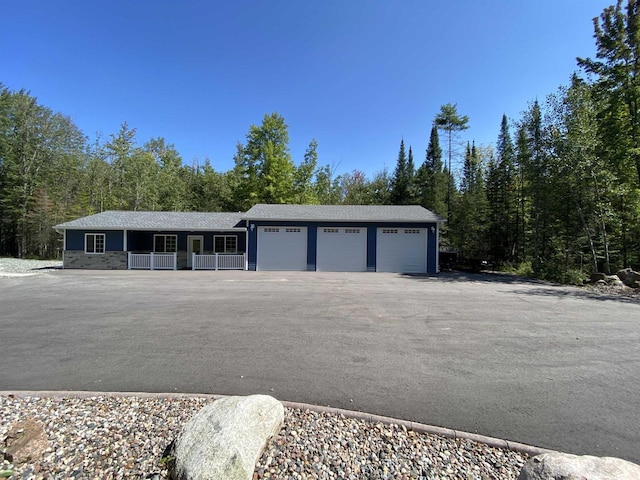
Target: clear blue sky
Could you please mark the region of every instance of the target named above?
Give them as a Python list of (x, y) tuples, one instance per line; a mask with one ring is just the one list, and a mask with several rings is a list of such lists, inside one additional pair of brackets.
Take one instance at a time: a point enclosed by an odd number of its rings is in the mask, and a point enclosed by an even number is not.
[(503, 112), (515, 120), (534, 98), (541, 99), (566, 83), (576, 67), (575, 57), (595, 55), (592, 19), (615, 0), (342, 0), (180, 1), (8, 0), (3, 2), (0, 35), (0, 82), (12, 89), (27, 88), (42, 104), (67, 115), (92, 139), (98, 131), (106, 138), (125, 121), (136, 130), (139, 144), (160, 135), (175, 145), (186, 163), (209, 158), (217, 171), (231, 168), (236, 142), (243, 141), (250, 125), (260, 123), (265, 113), (278, 111), (288, 123), (293, 160), (299, 163), (311, 138), (319, 140), (319, 164), (334, 164), (340, 174), (357, 168), (369, 174), (386, 167), (393, 171), (401, 138), (413, 147), (416, 164), (423, 162), (432, 120), (443, 103), (457, 103), (459, 112), (470, 117), (470, 127), (461, 138), (481, 144), (494, 144)]

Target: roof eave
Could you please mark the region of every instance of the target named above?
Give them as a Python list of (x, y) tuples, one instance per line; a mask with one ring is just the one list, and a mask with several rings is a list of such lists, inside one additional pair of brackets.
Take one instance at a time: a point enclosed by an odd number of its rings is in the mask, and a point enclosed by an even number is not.
[(95, 230), (116, 231), (120, 230), (137, 231), (184, 231), (191, 232), (200, 231), (204, 232), (215, 231), (246, 231), (246, 227), (213, 227), (182, 228), (162, 227), (146, 227), (142, 228), (140, 227), (118, 226), (67, 226), (63, 227), (59, 226), (52, 227), (60, 234), (64, 230)]
[(341, 222), (364, 223), (439, 223), (446, 220), (430, 219), (405, 219), (401, 218), (387, 219), (368, 219), (346, 218), (324, 218), (320, 219), (316, 218), (302, 218), (298, 217), (294, 218), (288, 217), (264, 217), (260, 218), (256, 217), (243, 217), (242, 220), (251, 221), (271, 221), (294, 222)]

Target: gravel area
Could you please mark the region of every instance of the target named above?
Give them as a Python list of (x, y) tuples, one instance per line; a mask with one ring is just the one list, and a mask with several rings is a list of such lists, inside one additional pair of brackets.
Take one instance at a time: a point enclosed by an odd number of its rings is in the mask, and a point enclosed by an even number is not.
[[(516, 479), (527, 458), (524, 454), (494, 448), (468, 440), (455, 440), (428, 434), (419, 434), (396, 425), (374, 424), (337, 415), (286, 408), (285, 423), (278, 436), (271, 440), (256, 467), (253, 479), (335, 479), (462, 479), (467, 480)], [(200, 408), (212, 399), (187, 397), (183, 398), (94, 397), (88, 398), (48, 398), (5, 396), (0, 398), (0, 449), (3, 445), (12, 423), (30, 418), (42, 423), (50, 445), (41, 459), (32, 463), (13, 465), (5, 460), (0, 469), (12, 471), (11, 479), (105, 479), (137, 478), (164, 479), (169, 477), (162, 458), (165, 449), (185, 422)]]
[(30, 274), (39, 273), (62, 268), (62, 261), (54, 260), (32, 260), (4, 257), (0, 257), (0, 276), (11, 276), (17, 274)]

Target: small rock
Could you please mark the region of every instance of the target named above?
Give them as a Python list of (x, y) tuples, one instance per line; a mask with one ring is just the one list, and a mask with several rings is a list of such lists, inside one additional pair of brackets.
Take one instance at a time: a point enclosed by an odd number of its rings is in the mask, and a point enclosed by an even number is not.
[(9, 432), (4, 442), (4, 459), (15, 464), (21, 464), (30, 462), (34, 462), (42, 457), (46, 450), (51, 447), (42, 425), (38, 422), (31, 419), (17, 422), (11, 425)]
[(606, 280), (606, 274), (601, 272), (591, 273), (591, 282), (594, 283), (595, 283), (602, 280), (602, 281)]

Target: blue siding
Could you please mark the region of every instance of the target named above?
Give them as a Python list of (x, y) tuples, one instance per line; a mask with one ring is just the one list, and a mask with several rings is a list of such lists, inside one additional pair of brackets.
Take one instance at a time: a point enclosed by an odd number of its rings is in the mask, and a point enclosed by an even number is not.
[(339, 227), (349, 226), (367, 228), (367, 271), (376, 272), (376, 244), (377, 228), (383, 227), (396, 228), (427, 228), (428, 243), (427, 248), (427, 273), (436, 273), (437, 269), (436, 260), (436, 241), (435, 234), (431, 232), (431, 227), (436, 227), (436, 223), (401, 223), (379, 222), (375, 223), (361, 222), (306, 222), (284, 221), (249, 221), (249, 225), (255, 225), (254, 229), (249, 228), (248, 233), (249, 240), (248, 259), (248, 269), (256, 271), (257, 265), (257, 232), (259, 226), (289, 226), (306, 227), (308, 232), (307, 251), (307, 270), (316, 271), (317, 241), (317, 228), (335, 226)]
[(317, 225), (309, 225), (307, 229), (308, 234), (307, 245), (307, 271), (316, 271), (317, 253)]
[(367, 229), (367, 272), (376, 272), (376, 257), (377, 235), (377, 226), (368, 226)]
[(105, 234), (105, 251), (123, 251), (123, 231), (121, 230), (112, 231), (98, 230), (66, 230), (66, 243), (65, 250), (85, 251), (85, 234), (90, 233)]
[(253, 271), (257, 270), (257, 261), (256, 263), (257, 255), (257, 227), (253, 228), (250, 227), (248, 230), (248, 257), (247, 261), (248, 265), (247, 269)]
[(246, 236), (244, 232), (226, 232), (222, 231), (214, 232), (193, 232), (171, 231), (128, 231), (128, 251), (153, 251), (154, 247), (153, 241), (154, 235), (162, 234), (163, 235), (177, 235), (177, 245), (178, 251), (187, 251), (187, 237), (191, 235), (200, 235), (204, 237), (204, 251), (213, 251), (214, 247), (214, 235), (237, 236), (237, 248), (238, 252), (246, 252)]
[[(433, 224), (428, 227), (427, 236), (427, 273), (437, 273), (438, 269), (437, 261), (436, 240), (436, 234), (437, 230), (435, 224)], [(434, 232), (431, 232), (433, 228)]]

